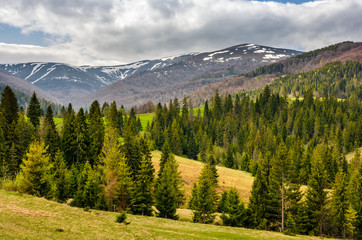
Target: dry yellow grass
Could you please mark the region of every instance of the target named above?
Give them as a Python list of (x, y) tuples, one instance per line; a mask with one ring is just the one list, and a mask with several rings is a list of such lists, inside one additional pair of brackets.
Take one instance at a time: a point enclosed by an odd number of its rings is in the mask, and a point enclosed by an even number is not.
[[(230, 169), (225, 167), (217, 166), (218, 173), (219, 177), (219, 186), (218, 191), (222, 192), (221, 191), (235, 187), (238, 191), (241, 197), (246, 204), (248, 202), (254, 178), (249, 173), (238, 170)], [(178, 156), (174, 156), (179, 164), (179, 170), (181, 173), (182, 178), (184, 182), (185, 195), (188, 200), (191, 194), (191, 190), (193, 183), (197, 181), (203, 167), (203, 163), (193, 160)], [(157, 173), (159, 169), (159, 163), (161, 156), (161, 152), (155, 150), (152, 154), (153, 163)]]

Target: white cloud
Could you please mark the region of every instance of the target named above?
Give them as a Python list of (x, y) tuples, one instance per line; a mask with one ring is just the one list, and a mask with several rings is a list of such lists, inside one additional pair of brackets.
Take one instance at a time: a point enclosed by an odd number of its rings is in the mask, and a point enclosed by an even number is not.
[(52, 35), (50, 47), (41, 47), (4, 44), (0, 44), (0, 62), (53, 61), (65, 62), (77, 65), (82, 64), (103, 64), (122, 63), (145, 59), (155, 58), (189, 52), (213, 50), (241, 43), (250, 42), (272, 46), (308, 50), (345, 40), (362, 41), (362, 0), (321, 0), (298, 5), (273, 2), (265, 2), (238, 0), (106, 0), (101, 1), (93, 0), (84, 1), (76, 0), (57, 1), (17, 0), (10, 1), (0, 0), (0, 22), (21, 28), (24, 33), (39, 31)]

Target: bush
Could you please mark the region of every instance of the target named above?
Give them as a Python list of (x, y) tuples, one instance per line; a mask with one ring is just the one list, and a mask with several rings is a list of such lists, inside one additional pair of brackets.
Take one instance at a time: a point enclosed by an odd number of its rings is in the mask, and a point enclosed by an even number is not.
[(127, 212), (124, 211), (120, 212), (120, 214), (116, 217), (116, 221), (117, 223), (121, 223), (125, 222), (125, 221), (127, 217), (126, 213)]

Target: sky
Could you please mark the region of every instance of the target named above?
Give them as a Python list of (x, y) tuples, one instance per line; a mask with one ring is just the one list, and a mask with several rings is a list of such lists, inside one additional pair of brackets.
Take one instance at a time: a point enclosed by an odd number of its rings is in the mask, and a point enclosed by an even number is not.
[(213, 51), (244, 43), (253, 43), (267, 46), (285, 48), (307, 51), (344, 41), (362, 41), (362, 0), (316, 0), (312, 1), (294, 0), (265, 1), (247, 0), (62, 0), (0, 0), (0, 63), (47, 62), (60, 62), (76, 65), (112, 65), (123, 64), (145, 59), (153, 59), (195, 52)]

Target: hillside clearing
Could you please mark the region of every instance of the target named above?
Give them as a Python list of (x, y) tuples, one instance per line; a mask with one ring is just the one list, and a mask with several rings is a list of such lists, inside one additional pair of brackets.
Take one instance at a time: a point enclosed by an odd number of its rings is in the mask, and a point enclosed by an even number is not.
[[(220, 166), (217, 166), (218, 173), (219, 177), (219, 186), (218, 191), (222, 191), (228, 189), (232, 187), (236, 187), (241, 197), (246, 204), (249, 199), (254, 178), (253, 178), (251, 174), (243, 171), (237, 170), (232, 169)], [(193, 160), (178, 156), (174, 156), (179, 164), (179, 170), (181, 173), (182, 178), (184, 182), (184, 186), (186, 198), (189, 199), (191, 194), (191, 190), (193, 183), (197, 181), (203, 167), (203, 163), (198, 161)], [(161, 156), (161, 151), (153, 151), (152, 154), (153, 163), (157, 173), (159, 168), (159, 163)]]

